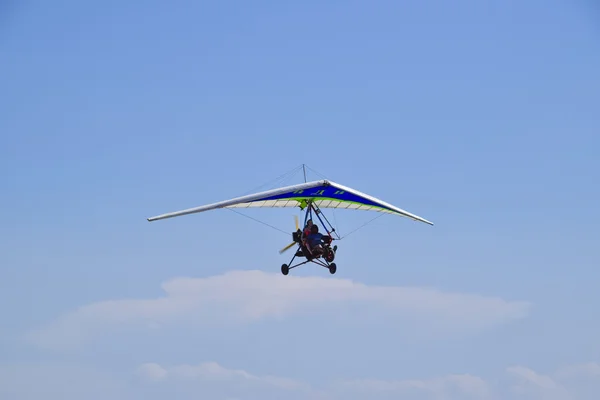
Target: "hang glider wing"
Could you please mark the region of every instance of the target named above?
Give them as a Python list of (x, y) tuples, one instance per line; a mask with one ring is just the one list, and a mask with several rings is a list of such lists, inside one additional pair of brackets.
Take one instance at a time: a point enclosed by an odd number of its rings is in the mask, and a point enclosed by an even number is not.
[(428, 224), (433, 225), (430, 221), (408, 212), (376, 198), (353, 189), (327, 180), (319, 180), (270, 190), (259, 193), (239, 197), (202, 206), (151, 217), (147, 221), (153, 221), (222, 208), (243, 208), (266, 207), (274, 208), (283, 207), (296, 207), (305, 208), (310, 200), (320, 208), (329, 208), (363, 210), (369, 210), (399, 215)]

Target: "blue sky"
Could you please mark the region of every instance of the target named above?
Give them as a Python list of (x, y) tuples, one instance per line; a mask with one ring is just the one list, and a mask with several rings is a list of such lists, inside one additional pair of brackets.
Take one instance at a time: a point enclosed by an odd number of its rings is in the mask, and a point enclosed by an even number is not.
[[(2, 182), (0, 238), (0, 394), (7, 399), (137, 398), (295, 398), (350, 399), (450, 395), (457, 399), (554, 398), (595, 399), (600, 393), (598, 260), (600, 113), (600, 12), (588, 1), (533, 0), (526, 2), (437, 1), (172, 2), (45, 2), (34, 0), (0, 6), (0, 167)], [(276, 253), (291, 237), (226, 210), (149, 223), (146, 217), (242, 195), (303, 163), (309, 165), (308, 179), (327, 178), (373, 195), (434, 222), (433, 227), (392, 216), (382, 217), (339, 243), (336, 276), (314, 265), (301, 268), (283, 278), (278, 267), (289, 258)], [(291, 230), (297, 209), (244, 211), (283, 230)], [(371, 214), (338, 211), (333, 214), (343, 235), (371, 218)]]

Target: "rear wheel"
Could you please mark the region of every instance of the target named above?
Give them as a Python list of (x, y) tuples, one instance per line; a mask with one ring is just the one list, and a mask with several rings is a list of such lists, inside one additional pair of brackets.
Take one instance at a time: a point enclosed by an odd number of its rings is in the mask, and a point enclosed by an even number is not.
[(329, 268), (330, 274), (335, 274), (337, 269), (337, 267), (335, 263), (331, 263), (328, 268)]
[(325, 258), (328, 263), (329, 263), (333, 262), (335, 258), (335, 254), (333, 250), (332, 252), (332, 249), (327, 249), (327, 250), (325, 253)]
[(283, 275), (288, 275), (289, 271), (289, 266), (287, 264), (283, 264), (281, 267), (281, 271)]

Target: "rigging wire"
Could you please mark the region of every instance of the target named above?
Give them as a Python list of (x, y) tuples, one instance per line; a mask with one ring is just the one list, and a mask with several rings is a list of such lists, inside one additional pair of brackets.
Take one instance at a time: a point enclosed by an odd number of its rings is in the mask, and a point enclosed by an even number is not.
[(294, 173), (289, 175), (288, 177), (281, 180), (279, 184), (279, 186), (282, 186), (292, 179), (295, 175), (297, 173), (298, 173), (300, 168), (302, 168), (302, 166), (296, 168), (299, 170), (294, 170)]
[[(332, 209), (333, 219), (334, 217), (334, 222), (337, 228), (338, 227), (335, 232), (339, 231), (339, 226), (336, 215), (335, 210), (336, 209)], [(341, 238), (341, 237), (339, 238), (340, 240)], [(338, 236), (339, 237), (339, 233)]]
[(315, 170), (307, 165), (306, 164), (306, 168), (313, 172), (317, 175), (318, 175), (322, 178), (327, 180), (330, 179), (323, 174)]
[[(240, 197), (251, 193), (256, 192), (260, 189), (272, 183), (271, 188), (275, 187), (277, 185), (281, 186), (284, 182), (288, 181), (303, 168), (303, 163), (285, 173), (259, 186), (249, 190), (244, 193), (240, 195)], [(224, 208), (226, 209), (240, 215), (283, 233), (288, 236), (290, 233), (283, 230), (267, 223), (256, 218), (250, 216), (232, 208)]]
[[(299, 165), (285, 173), (259, 186), (249, 190), (239, 196), (242, 196), (247, 195), (253, 192), (258, 192), (259, 189), (263, 188), (268, 185), (268, 184), (273, 183), (270, 188), (273, 188), (277, 182), (281, 181), (285, 181), (285, 179), (291, 179), (291, 177), (295, 174), (299, 172), (303, 165)], [(286, 176), (291, 175), (288, 177)]]
[(280, 232), (281, 232), (287, 236), (291, 235), (290, 234), (290, 233), (264, 222), (248, 215), (242, 213), (232, 208), (226, 208), (226, 209), (245, 217), (255, 221), (264, 225)]
[(380, 214), (365, 223), (357, 228), (353, 230), (349, 233), (341, 237), (339, 240), (341, 240), (345, 238), (368, 225), (384, 215), (384, 213), (378, 213)]

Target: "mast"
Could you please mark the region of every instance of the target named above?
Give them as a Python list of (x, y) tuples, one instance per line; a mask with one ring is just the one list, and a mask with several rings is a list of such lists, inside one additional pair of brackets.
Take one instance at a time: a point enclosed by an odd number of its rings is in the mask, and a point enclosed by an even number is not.
[(307, 182), (306, 173), (305, 164), (302, 164), (304, 177), (304, 181), (305, 183)]

